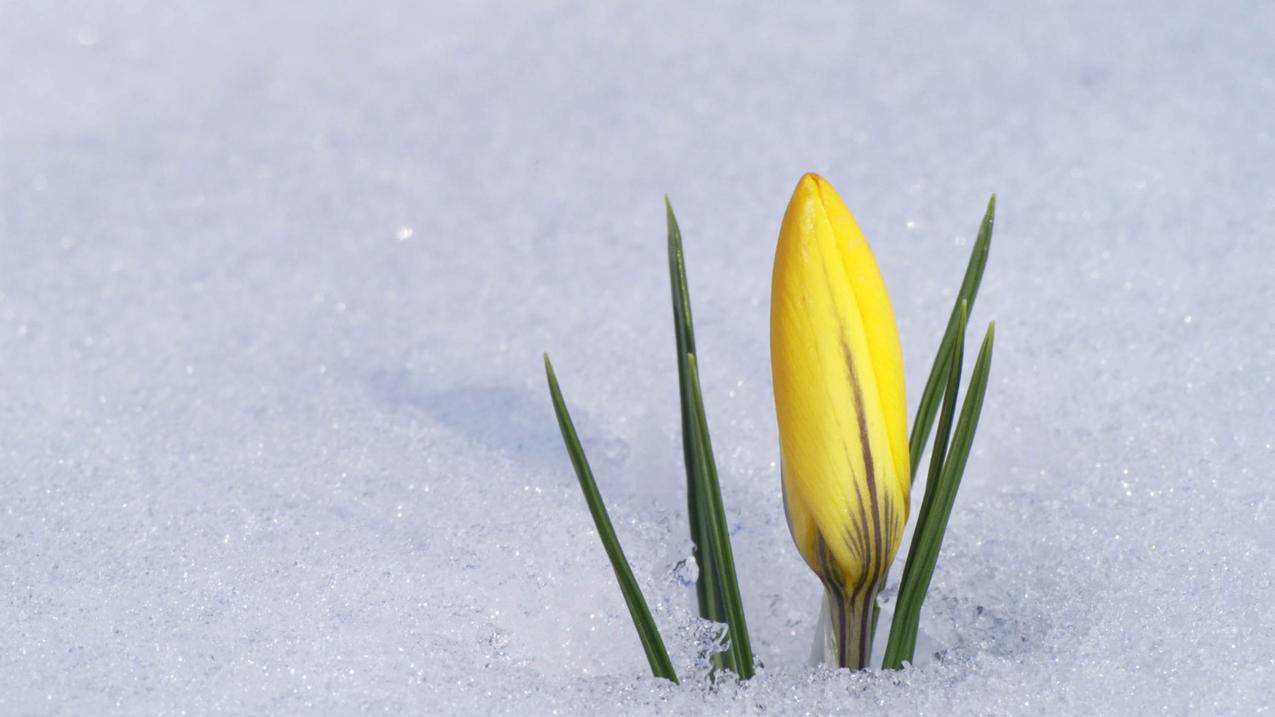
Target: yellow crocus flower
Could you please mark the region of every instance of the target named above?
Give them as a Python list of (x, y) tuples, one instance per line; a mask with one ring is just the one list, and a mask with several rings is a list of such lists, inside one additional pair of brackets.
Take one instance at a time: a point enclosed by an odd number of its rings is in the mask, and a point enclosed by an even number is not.
[(907, 516), (910, 480), (902, 360), (898, 331), (882, 277), (862, 232), (833, 187), (821, 177), (808, 173), (800, 179), (788, 205), (779, 234), (772, 279), (771, 334), (772, 372), (781, 451), (784, 504), (790, 530), (800, 553), (825, 586), (831, 622), (824, 658), (845, 667), (864, 668), (872, 650), (872, 606), (901, 540)]

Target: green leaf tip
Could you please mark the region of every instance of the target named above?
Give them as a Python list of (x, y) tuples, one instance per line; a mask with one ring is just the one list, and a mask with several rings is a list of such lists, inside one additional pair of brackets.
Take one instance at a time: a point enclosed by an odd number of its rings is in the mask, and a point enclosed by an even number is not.
[(587, 505), (613, 570), (650, 665), (653, 675), (678, 682), (675, 671), (641, 590), (625, 557), (570, 416), (549, 357), (545, 352), (544, 361), (547, 381), (560, 430)]
[[(703, 448), (694, 439), (694, 420), (691, 393), (693, 389), (688, 365), (688, 356), (693, 355), (696, 349), (680, 232), (675, 215), (666, 195), (667, 235), (667, 247), (679, 388), (683, 454), (686, 479), (688, 517), (693, 556), (699, 569), (696, 587), (698, 612), (702, 618), (718, 622), (725, 622), (725, 614), (717, 581), (710, 538), (702, 507), (704, 500), (699, 494), (698, 468), (701, 462), (697, 453)], [(714, 660), (722, 667), (729, 657), (715, 656)]]
[(909, 452), (912, 480), (915, 481), (917, 469), (937, 413), (942, 392), (943, 375), (951, 352), (960, 304), (966, 301), (968, 313), (972, 313), (989, 254), (995, 219), (996, 194), (992, 194), (981, 222), (951, 314), (919, 401), (909, 441)]
[(680, 230), (671, 203), (665, 196), (668, 233), (667, 246), (679, 385), (683, 454), (686, 473), (688, 520), (693, 552), (700, 573), (696, 581), (697, 607), (701, 618), (728, 625), (728, 642), (726, 651), (712, 655), (713, 667), (733, 670), (743, 680), (754, 675), (752, 651), (742, 607), (704, 406), (698, 372), (691, 305)]

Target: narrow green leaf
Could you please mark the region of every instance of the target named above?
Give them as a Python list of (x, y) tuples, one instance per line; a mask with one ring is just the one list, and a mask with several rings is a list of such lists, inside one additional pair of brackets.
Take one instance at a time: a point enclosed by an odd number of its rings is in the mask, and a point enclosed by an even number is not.
[(988, 327), (972, 372), (966, 397), (939, 472), (932, 500), (927, 495), (928, 509), (923, 505), (901, 586), (884, 667), (896, 669), (913, 657), (921, 607), (929, 587), (980, 417), (989, 377), (994, 337), (994, 322)]
[(945, 373), (956, 338), (956, 329), (959, 307), (964, 301), (969, 312), (973, 310), (975, 300), (988, 257), (994, 222), (996, 197), (994, 193), (990, 198), (968, 261), (967, 268), (946, 329), (919, 402), (909, 442), (912, 481), (914, 481), (921, 455), (924, 450), (939, 405)]
[(688, 520), (698, 572), (696, 584), (699, 613), (702, 618), (724, 623), (725, 617), (706, 520), (703, 514), (703, 498), (699, 495), (695, 473), (700, 462), (696, 454), (697, 445), (692, 436), (694, 420), (691, 410), (689, 372), (687, 368), (687, 356), (696, 352), (688, 285), (686, 277), (680, 230), (670, 202), (665, 196), (668, 242), (667, 246), (678, 368), (683, 450), (687, 481)]
[(678, 682), (673, 666), (642, 593), (622, 550), (563, 398), (549, 358), (546, 353), (544, 359), (546, 375), (555, 412), (566, 447), (597, 530), (613, 569), (654, 675)]
[(687, 354), (687, 362), (693, 423), (693, 440), (697, 446), (696, 457), (698, 464), (695, 472), (699, 495), (704, 499), (701, 508), (709, 528), (709, 537), (715, 559), (716, 577), (720, 587), (728, 632), (728, 652), (734, 660), (734, 669), (741, 679), (750, 679), (754, 673), (754, 662), (738, 584), (723, 503), (707, 425), (695, 355)]
[[(965, 300), (958, 300), (956, 307), (958, 323), (954, 326), (952, 350), (948, 351), (940, 377), (944, 378), (943, 411), (940, 417), (935, 444), (930, 461), (925, 493), (920, 508), (914, 512), (918, 517), (913, 536), (913, 548), (909, 552), (909, 560), (915, 549), (917, 537), (921, 535), (920, 526), (929, 512), (937, 483), (937, 474), (942, 465), (950, 435), (951, 423), (963, 360), (964, 340), (969, 307)], [(893, 620), (883, 667), (889, 667), (892, 660), (892, 654), (898, 651), (891, 649), (895, 639), (895, 627), (899, 622), (897, 617)], [(872, 629), (875, 636), (880, 607), (874, 604)], [(888, 570), (879, 583), (883, 588), (888, 578)], [(900, 583), (900, 596), (904, 592), (905, 582)], [(913, 476), (916, 470), (916, 460), (912, 463)], [(904, 581), (908, 577), (905, 566)], [(896, 616), (899, 609), (896, 602)]]
[(914, 534), (914, 545), (916, 536), (922, 534), (919, 528), (922, 520), (932, 514), (934, 499), (939, 494), (938, 488), (942, 470), (950, 443), (964, 362), (964, 350), (966, 330), (968, 318), (968, 305), (963, 301), (958, 305), (959, 312), (958, 323), (945, 381), (945, 389), (928, 470), (926, 488), (918, 515), (918, 529)]
[(925, 594), (916, 595), (917, 586), (921, 582), (922, 544), (931, 538), (930, 533), (935, 524), (933, 508), (936, 497), (939, 493), (939, 480), (949, 441), (959, 388), (963, 359), (965, 330), (967, 318), (967, 304), (962, 300), (958, 305), (958, 323), (954, 343), (945, 368), (945, 389), (936, 437), (932, 451), (924, 496), (917, 514), (918, 518), (898, 594), (895, 613), (882, 665), (885, 669), (900, 669), (904, 653), (910, 656), (914, 649), (917, 622), (916, 618)]

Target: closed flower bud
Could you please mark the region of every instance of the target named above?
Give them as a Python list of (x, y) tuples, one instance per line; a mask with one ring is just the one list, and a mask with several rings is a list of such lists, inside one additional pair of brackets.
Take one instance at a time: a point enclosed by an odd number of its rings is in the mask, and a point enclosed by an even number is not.
[(784, 215), (776, 251), (772, 282), (771, 329), (772, 372), (781, 451), (784, 504), (790, 530), (801, 556), (824, 583), (830, 619), (823, 658), (842, 667), (864, 668), (871, 653), (874, 602), (899, 545), (907, 517), (910, 480), (902, 361), (898, 331), (882, 277), (860, 228), (832, 186), (816, 174), (801, 177)]

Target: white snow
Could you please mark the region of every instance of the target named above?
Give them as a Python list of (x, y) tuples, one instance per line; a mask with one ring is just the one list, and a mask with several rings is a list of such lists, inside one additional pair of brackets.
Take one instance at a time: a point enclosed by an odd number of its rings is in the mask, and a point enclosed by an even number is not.
[[(932, 4), (746, 4), (131, 2), (15, 1), (0, 6), (0, 714), (292, 713), (1261, 714), (1275, 689), (1275, 383), (1275, 242), (1274, 7), (1249, 3)], [(989, 192), (999, 194), (998, 228), (974, 323), (997, 319), (997, 349), (984, 419), (922, 621), (940, 655), (901, 673), (838, 674), (805, 666), (820, 589), (791, 546), (780, 505), (767, 347), (769, 264), (787, 194), (803, 171), (819, 171), (838, 187), (870, 237), (893, 295), (915, 401)], [(766, 668), (748, 685), (704, 685), (694, 650), (712, 631), (694, 620), (682, 560), (688, 553), (662, 203), (667, 191), (683, 224), (708, 409), (754, 645)], [(676, 688), (651, 677), (554, 426), (539, 355), (549, 350), (624, 544), (685, 680)]]

